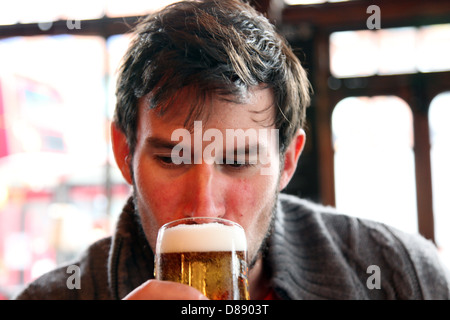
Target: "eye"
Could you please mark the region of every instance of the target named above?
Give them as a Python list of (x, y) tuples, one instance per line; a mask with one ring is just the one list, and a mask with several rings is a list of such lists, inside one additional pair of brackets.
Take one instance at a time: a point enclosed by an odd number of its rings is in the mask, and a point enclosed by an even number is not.
[(176, 167), (177, 165), (173, 163), (172, 158), (171, 156), (167, 155), (155, 155), (155, 158), (162, 166), (167, 167)]
[(256, 165), (248, 162), (249, 161), (242, 162), (244, 161), (233, 160), (235, 161), (227, 161), (224, 165), (231, 170), (243, 170), (248, 169), (255, 166)]
[(158, 159), (162, 162), (166, 164), (173, 164), (172, 159), (171, 157), (167, 156), (158, 156)]

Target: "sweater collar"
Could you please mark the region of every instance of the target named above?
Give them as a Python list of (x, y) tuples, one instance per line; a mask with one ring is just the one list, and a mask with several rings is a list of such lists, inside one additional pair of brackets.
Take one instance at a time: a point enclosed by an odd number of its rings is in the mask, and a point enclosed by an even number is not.
[(108, 262), (108, 277), (109, 285), (112, 296), (116, 299), (121, 299), (137, 287), (147, 280), (153, 278), (154, 262), (154, 256), (151, 248), (147, 241), (135, 210), (133, 199), (134, 198), (130, 197), (119, 217), (113, 237)]
[(295, 197), (280, 194), (277, 206), (277, 213), (267, 255), (268, 262), (272, 268), (272, 285), (280, 298), (297, 300), (308, 299), (360, 299), (365, 296), (364, 289), (353, 271), (349, 269), (347, 259), (342, 253), (337, 242), (337, 237), (329, 230), (318, 206), (307, 201)]

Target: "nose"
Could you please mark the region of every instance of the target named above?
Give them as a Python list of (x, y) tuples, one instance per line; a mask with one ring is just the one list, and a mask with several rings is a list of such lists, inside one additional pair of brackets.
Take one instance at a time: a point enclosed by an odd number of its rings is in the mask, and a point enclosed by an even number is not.
[(188, 190), (187, 192), (188, 196), (185, 211), (185, 215), (189, 217), (223, 217), (225, 214), (224, 200), (222, 196), (223, 188), (221, 188), (221, 182), (220, 173), (215, 169), (214, 164), (209, 164), (203, 163), (193, 165), (189, 173)]

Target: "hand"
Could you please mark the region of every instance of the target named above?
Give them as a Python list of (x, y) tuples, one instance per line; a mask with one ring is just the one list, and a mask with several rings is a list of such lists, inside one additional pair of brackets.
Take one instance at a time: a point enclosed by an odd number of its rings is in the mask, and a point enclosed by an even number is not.
[(201, 292), (194, 288), (187, 285), (174, 282), (167, 281), (153, 280), (148, 280), (128, 294), (123, 300), (208, 300)]

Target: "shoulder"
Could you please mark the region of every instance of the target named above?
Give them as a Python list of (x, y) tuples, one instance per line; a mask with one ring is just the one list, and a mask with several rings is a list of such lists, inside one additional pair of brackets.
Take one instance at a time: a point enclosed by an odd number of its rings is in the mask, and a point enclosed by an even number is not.
[(32, 282), (21, 292), (17, 295), (16, 300), (65, 300), (88, 299), (109, 299), (108, 278), (107, 274), (108, 256), (111, 244), (111, 238), (105, 238), (98, 241), (93, 244), (83, 252), (79, 259), (65, 264), (43, 275)]
[[(417, 234), (409, 234), (378, 222), (358, 218), (341, 214), (331, 207), (326, 207), (294, 196), (280, 195), (278, 224), (281, 224), (285, 240), (294, 243), (306, 243), (309, 248), (318, 248), (322, 253), (326, 252), (332, 262), (328, 266), (338, 268), (340, 273), (344, 269), (349, 278), (358, 279), (362, 287), (369, 297), (380, 298), (405, 298), (446, 299), (450, 298), (449, 283), (444, 269), (440, 261), (434, 244)], [(381, 290), (367, 290), (366, 282), (369, 276), (368, 271), (370, 266), (377, 266), (381, 273)]]
[(394, 237), (399, 240), (407, 253), (409, 258), (414, 266), (422, 292), (424, 299), (450, 299), (450, 274), (448, 269), (442, 264), (435, 245), (434, 243), (420, 236), (405, 233), (391, 227), (391, 231)]

